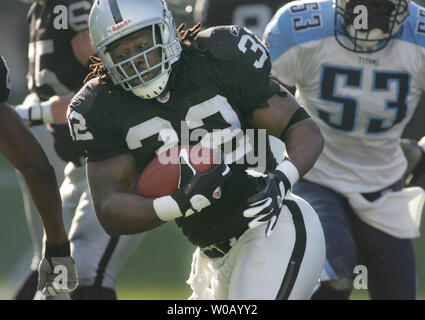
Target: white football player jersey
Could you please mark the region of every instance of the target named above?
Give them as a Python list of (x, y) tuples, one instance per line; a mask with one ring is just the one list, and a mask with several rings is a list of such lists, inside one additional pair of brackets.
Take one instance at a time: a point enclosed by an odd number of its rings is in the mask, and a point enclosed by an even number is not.
[(326, 141), (324, 149), (313, 169), (304, 177), (308, 180), (329, 187), (342, 193), (351, 192), (372, 192), (385, 188), (401, 178), (406, 168), (406, 161), (398, 141), (405, 126), (412, 116), (420, 98), (421, 93), (425, 88), (425, 9), (414, 3), (410, 4), (410, 16), (386, 47), (374, 53), (365, 54), (352, 52), (339, 45), (334, 36), (334, 16), (333, 1), (297, 1), (289, 3), (278, 11), (266, 29), (264, 38), (269, 48), (273, 67), (273, 76), (286, 85), (296, 87), (296, 100), (307, 109), (321, 129)]

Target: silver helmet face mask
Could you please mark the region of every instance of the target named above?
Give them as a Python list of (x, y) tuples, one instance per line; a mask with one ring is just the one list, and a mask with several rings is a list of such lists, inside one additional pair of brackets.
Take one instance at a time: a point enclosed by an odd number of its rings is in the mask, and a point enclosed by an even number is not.
[[(171, 65), (168, 63), (170, 58), (164, 60), (165, 53), (164, 48), (157, 39), (155, 30), (158, 28), (152, 27), (152, 36), (153, 46), (133, 56), (121, 61), (115, 61), (115, 64), (110, 66), (110, 74), (114, 76), (117, 80), (116, 84), (122, 85), (127, 90), (132, 90), (137, 89), (137, 86), (142, 85), (146, 85), (153, 81), (156, 76), (160, 76), (170, 71)], [(152, 66), (150, 66), (148, 55), (160, 49), (162, 58), (160, 62)], [(138, 68), (135, 63), (136, 61), (143, 59), (143, 68)], [(104, 54), (108, 57), (104, 60), (114, 60), (111, 55), (109, 50)], [(144, 78), (155, 74), (153, 77), (146, 79)], [(130, 69), (130, 74), (124, 70), (126, 69)]]
[[(92, 8), (89, 19), (89, 27), (94, 49), (105, 66), (114, 84), (119, 85), (126, 91), (131, 91), (136, 95), (144, 99), (151, 99), (161, 94), (165, 88), (169, 78), (172, 64), (180, 59), (181, 49), (176, 28), (171, 14), (163, 0), (96, 0)], [(113, 61), (109, 49), (113, 43), (143, 29), (151, 31), (153, 45), (131, 57), (122, 61)], [(148, 56), (156, 51), (160, 52), (160, 62), (150, 66)], [(144, 59), (143, 68), (137, 68), (137, 62)]]
[[(409, 15), (409, 4), (410, 0), (335, 0), (335, 5), (334, 28), (335, 37), (339, 44), (350, 51), (362, 53), (371, 53), (382, 49), (388, 44), (390, 40), (399, 30)], [(371, 5), (375, 6), (375, 12), (368, 12), (368, 29), (363, 29), (354, 25), (355, 19), (361, 12), (353, 10), (360, 4), (367, 8)]]

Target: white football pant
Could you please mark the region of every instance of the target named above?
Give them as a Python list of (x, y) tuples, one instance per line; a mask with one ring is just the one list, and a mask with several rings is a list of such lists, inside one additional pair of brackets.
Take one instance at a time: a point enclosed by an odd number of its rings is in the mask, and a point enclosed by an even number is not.
[[(284, 206), (272, 234), (266, 239), (265, 234), (266, 224), (254, 229), (248, 229), (234, 244), (228, 253), (220, 258), (210, 259), (201, 253), (205, 263), (198, 264), (195, 260), (192, 266), (198, 266), (204, 270), (192, 270), (192, 274), (196, 274), (201, 278), (189, 280), (195, 293), (191, 298), (205, 299), (256, 300), (264, 299), (273, 300), (289, 299), (293, 300), (310, 299), (314, 289), (317, 284), (325, 260), (325, 240), (321, 225), (316, 213), (306, 201), (290, 193), (287, 198), (290, 202), (289, 207)], [(211, 276), (210, 288), (195, 288)], [(195, 254), (193, 259), (200, 259), (200, 257)], [(199, 289), (210, 293), (196, 292)]]

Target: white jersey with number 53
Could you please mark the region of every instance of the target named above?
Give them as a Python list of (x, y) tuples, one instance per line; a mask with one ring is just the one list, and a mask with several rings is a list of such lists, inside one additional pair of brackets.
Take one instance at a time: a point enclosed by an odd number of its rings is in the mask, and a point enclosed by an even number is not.
[(304, 178), (341, 192), (370, 192), (382, 189), (392, 184), (401, 178), (406, 168), (406, 161), (398, 141), (406, 124), (412, 116), (420, 98), (421, 93), (425, 88), (425, 9), (414, 3), (410, 4), (410, 16), (386, 47), (376, 52), (368, 54), (355, 53), (345, 49), (338, 44), (334, 36), (334, 16), (333, 1), (296, 1), (288, 4), (279, 10), (267, 27), (265, 37), (273, 65), (272, 75), (286, 85), (296, 87), (296, 97), (300, 104), (306, 107), (321, 129), (326, 141), (324, 149), (315, 166)]

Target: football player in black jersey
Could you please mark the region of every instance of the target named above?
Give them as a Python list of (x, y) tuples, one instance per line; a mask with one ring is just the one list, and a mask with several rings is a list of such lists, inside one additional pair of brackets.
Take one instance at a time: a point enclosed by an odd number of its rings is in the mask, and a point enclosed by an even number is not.
[[(204, 28), (219, 25), (240, 25), (245, 27), (251, 31), (260, 39), (262, 39), (262, 35), (268, 22), (271, 20), (276, 11), (291, 0), (235, 0), (231, 1), (223, 0), (197, 0), (195, 4), (194, 13), (194, 21), (201, 22)], [(269, 138), (272, 151), (276, 159), (281, 159), (285, 147), (283, 142), (271, 136)], [(291, 94), (295, 93), (289, 88)]]
[(266, 26), (277, 10), (290, 0), (234, 0), (230, 1), (226, 0), (197, 0), (195, 5), (194, 14), (194, 20), (200, 22), (207, 27), (219, 25), (229, 25), (234, 24), (244, 26), (253, 32), (261, 39)]
[[(68, 109), (68, 119), (73, 138), (85, 152), (88, 178), (96, 213), (104, 229), (112, 236), (140, 233), (172, 220), (176, 222), (190, 242), (197, 246), (189, 282), (193, 290), (192, 298), (237, 299), (308, 299), (316, 285), (324, 260), (324, 236), (316, 214), (306, 202), (291, 194), (291, 186), (312, 167), (323, 147), (322, 136), (316, 125), (288, 92), (270, 79), (271, 66), (268, 52), (254, 34), (239, 26), (216, 27), (200, 32), (200, 24), (177, 34), (172, 17), (164, 0), (100, 0), (94, 2), (89, 19), (90, 36), (98, 55), (85, 85), (74, 97)], [(178, 145), (194, 135), (198, 138), (189, 143), (205, 145), (222, 154), (224, 159), (205, 174), (196, 173), (189, 163), (187, 152), (181, 151), (179, 155), (180, 175), (179, 188), (174, 194), (153, 199), (131, 194), (131, 187), (146, 165), (162, 151)], [(280, 163), (276, 163), (266, 139), (266, 132), (286, 141), (288, 157)], [(248, 169), (257, 165), (248, 159), (252, 152), (265, 160), (263, 169)]]
[[(29, 71), (27, 75), (29, 94), (23, 103), (15, 109), (24, 120), (31, 126), (46, 124), (53, 137), (53, 142), (56, 153), (67, 165), (64, 170), (65, 178), (60, 188), (65, 226), (69, 233), (73, 258), (76, 262), (80, 283), (79, 288), (73, 292), (71, 299), (116, 299), (115, 278), (117, 273), (138, 244), (142, 235), (130, 237), (109, 237), (101, 227), (95, 215), (86, 178), (83, 156), (82, 152), (72, 141), (67, 124), (66, 110), (71, 98), (81, 87), (84, 79), (90, 70), (88, 66), (89, 57), (95, 52), (91, 46), (87, 22), (93, 0), (41, 0), (33, 2), (29, 10), (28, 21), (30, 30), (29, 49)], [(33, 271), (23, 284), (16, 295), (16, 299), (33, 299), (35, 287), (36, 270)], [(30, 226), (33, 218), (28, 219)]]
[[(0, 55), (0, 151), (23, 176), (41, 216), (46, 234), (45, 253), (44, 257), (39, 265), (38, 288), (50, 293), (71, 292), (78, 286), (78, 280), (74, 262), (70, 256), (70, 246), (63, 222), (61, 208), (61, 200), (54, 172), (45, 154), (37, 141), (20, 118), (6, 102), (9, 94), (9, 85), (8, 70), (5, 60)], [(55, 278), (59, 275), (55, 269), (58, 266), (66, 269), (67, 273), (65, 282), (61, 286), (55, 285)], [(62, 268), (61, 274), (65, 273)]]

